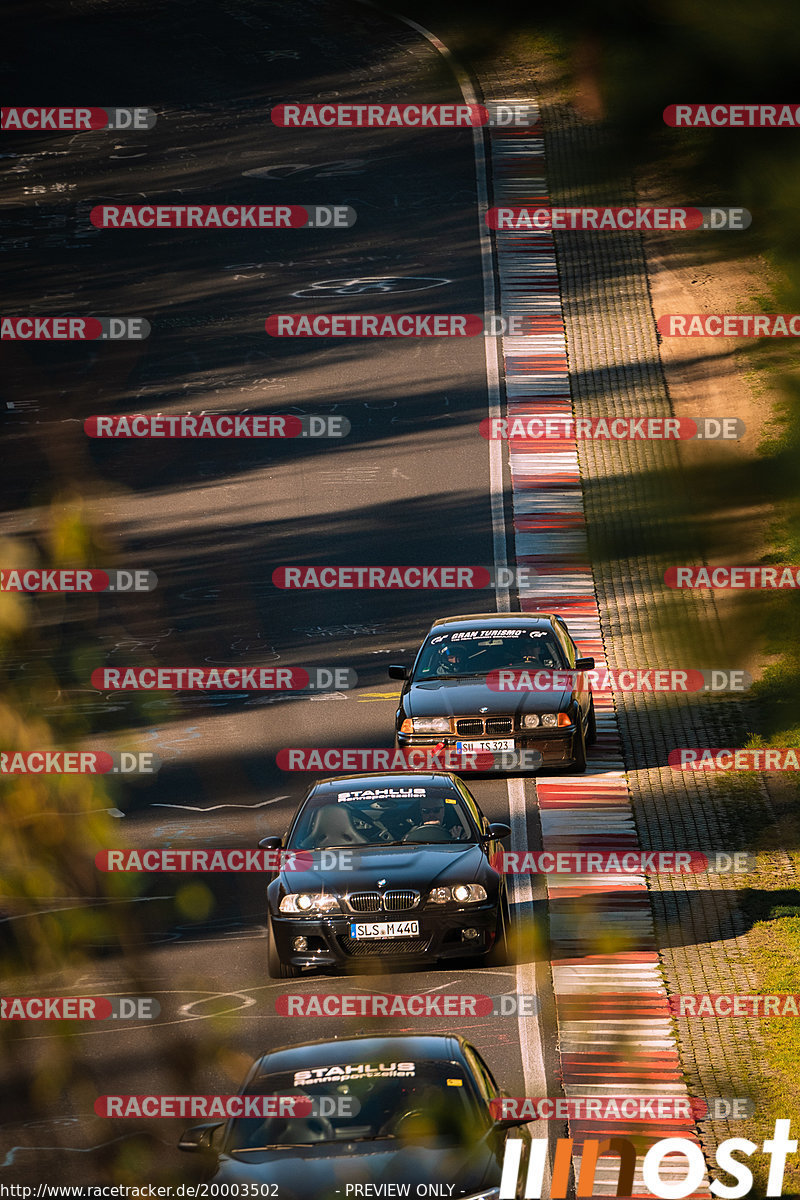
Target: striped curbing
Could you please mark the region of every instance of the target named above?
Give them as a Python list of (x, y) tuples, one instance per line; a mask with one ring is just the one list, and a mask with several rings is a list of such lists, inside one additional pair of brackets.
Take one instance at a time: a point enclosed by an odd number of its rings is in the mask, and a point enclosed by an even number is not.
[[(688, 1099), (658, 955), (646, 878), (640, 874), (548, 876), (552, 971), (564, 1092), (567, 1097), (672, 1096)], [(597, 604), (584, 513), (578, 447), (576, 440), (541, 441), (526, 438), (509, 440), (516, 564), (533, 568), (531, 585), (519, 591), (522, 611), (555, 611), (565, 619), (582, 653), (605, 665), (601, 618)], [(553, 234), (505, 231), (495, 235), (502, 317), (528, 317), (528, 334), (502, 338), (508, 417), (573, 416), (566, 341)], [(612, 695), (595, 696), (598, 733), (585, 776), (538, 778), (536, 787), (544, 850), (639, 848)], [(549, 204), (542, 129), (538, 125), (525, 130), (493, 130), (491, 149), (496, 204)], [(648, 1146), (665, 1137), (683, 1137), (700, 1145), (693, 1117), (665, 1121), (571, 1120), (569, 1135), (575, 1139), (574, 1171), (577, 1180), (584, 1138), (636, 1137), (641, 1156)], [(616, 1168), (612, 1158), (600, 1159), (592, 1196), (616, 1195)], [(662, 1164), (662, 1179), (677, 1183), (685, 1173), (685, 1161), (676, 1158)], [(638, 1166), (635, 1187), (637, 1195), (653, 1195), (645, 1189)], [(709, 1197), (706, 1184), (692, 1196)]]

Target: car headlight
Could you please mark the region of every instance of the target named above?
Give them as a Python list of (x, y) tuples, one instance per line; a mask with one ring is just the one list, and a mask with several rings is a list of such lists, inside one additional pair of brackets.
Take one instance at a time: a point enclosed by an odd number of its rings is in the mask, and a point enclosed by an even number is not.
[(283, 896), (278, 909), (284, 913), (301, 914), (342, 912), (340, 902), (337, 896), (327, 893), (312, 894), (308, 893), (291, 893)]
[(438, 904), (452, 902), (456, 902), (461, 904), (485, 901), (487, 897), (486, 889), (480, 884), (461, 884), (434, 888), (429, 894), (428, 903)]
[(400, 732), (405, 734), (412, 733), (449, 733), (451, 728), (449, 719), (444, 717), (419, 717), (415, 718), (406, 718), (401, 725)]
[(551, 713), (535, 714), (524, 714), (521, 722), (523, 728), (527, 728), (548, 727), (546, 728), (571, 726), (573, 722), (567, 713)]

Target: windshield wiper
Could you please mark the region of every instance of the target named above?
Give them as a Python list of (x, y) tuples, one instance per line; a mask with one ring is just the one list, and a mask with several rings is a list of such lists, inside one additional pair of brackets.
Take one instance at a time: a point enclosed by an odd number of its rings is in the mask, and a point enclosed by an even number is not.
[(277, 1150), (289, 1150), (300, 1147), (329, 1145), (346, 1143), (385, 1140), (397, 1140), (395, 1135), (388, 1134), (382, 1135), (352, 1137), (348, 1136), (328, 1138), (312, 1142), (284, 1143), (269, 1144), (261, 1146), (238, 1147), (228, 1152), (232, 1154)]
[(411, 682), (445, 681), (455, 679), (464, 679), (473, 678), (482, 679), (486, 677), (487, 672), (472, 671), (467, 673), (460, 673), (441, 675), (435, 675), (425, 678), (416, 679)]

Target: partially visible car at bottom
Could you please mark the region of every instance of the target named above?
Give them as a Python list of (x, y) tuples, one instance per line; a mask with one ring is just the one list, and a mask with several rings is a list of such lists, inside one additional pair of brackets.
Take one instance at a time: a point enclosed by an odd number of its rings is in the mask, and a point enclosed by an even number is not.
[(208, 1156), (210, 1184), (265, 1184), (278, 1200), (343, 1200), (343, 1196), (391, 1194), (372, 1190), (352, 1191), (352, 1184), (400, 1184), (411, 1188), (390, 1193), (414, 1196), (419, 1185), (454, 1185), (448, 1194), (461, 1200), (498, 1200), (505, 1144), (512, 1128), (525, 1141), (531, 1140), (521, 1118), (496, 1119), (491, 1102), (503, 1096), (487, 1063), (470, 1043), (455, 1035), (401, 1035), (310, 1042), (266, 1053), (254, 1063), (239, 1093), (243, 1095), (309, 1097), (317, 1112), (323, 1109), (332, 1115), (242, 1117), (188, 1128), (179, 1142), (180, 1149)]

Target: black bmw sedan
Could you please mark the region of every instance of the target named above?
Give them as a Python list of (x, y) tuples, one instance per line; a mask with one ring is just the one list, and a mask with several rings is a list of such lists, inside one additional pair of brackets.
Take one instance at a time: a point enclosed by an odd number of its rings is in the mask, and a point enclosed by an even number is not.
[(507, 824), (489, 824), (462, 780), (450, 773), (395, 773), (383, 775), (348, 775), (318, 781), (296, 812), (286, 838), (262, 838), (261, 848), (302, 853), (285, 855), (286, 864), (267, 887), (268, 966), (271, 977), (291, 977), (305, 967), (342, 968), (368, 964), (370, 959), (393, 960), (399, 965), (430, 963), (439, 959), (471, 957), (501, 963), (507, 956), (510, 914), (505, 876), (494, 869), (490, 860), (501, 850), (500, 841), (511, 834)]
[[(342, 1200), (345, 1195), (414, 1195), (420, 1185), (429, 1193), (467, 1200), (498, 1200), (504, 1149), (510, 1130), (528, 1123), (519, 1118), (495, 1119), (500, 1091), (490, 1069), (476, 1049), (460, 1037), (444, 1035), (389, 1035), (307, 1043), (269, 1052), (255, 1062), (239, 1092), (243, 1096), (298, 1098), (293, 1108), (304, 1108), (304, 1115), (236, 1117), (220, 1123), (196, 1126), (183, 1133), (179, 1148), (208, 1156), (210, 1184), (259, 1184), (259, 1195), (277, 1196), (281, 1200)], [(375, 1191), (369, 1185), (401, 1185)], [(521, 1140), (531, 1140), (525, 1129)]]
[[(556, 615), (540, 613), (497, 613), (457, 616), (436, 621), (426, 637), (412, 666), (390, 665), (389, 677), (405, 680), (396, 716), (396, 745), (401, 748), (443, 745), (464, 753), (488, 751), (498, 754), (523, 750), (539, 750), (544, 768), (562, 767), (579, 774), (586, 770), (586, 749), (596, 738), (596, 725), (591, 688), (583, 673), (594, 668), (594, 658), (580, 656), (563, 620)], [(514, 683), (524, 682), (526, 690), (514, 690)]]

